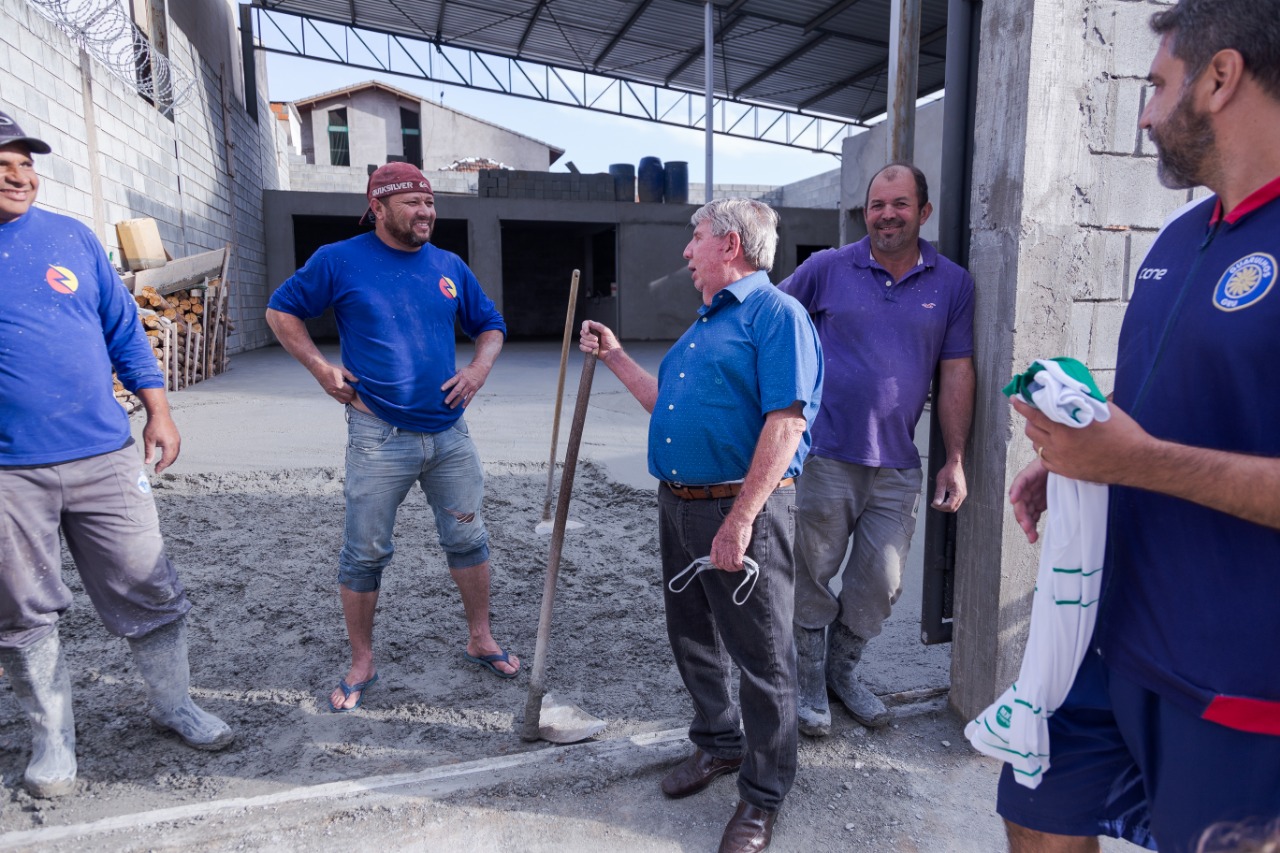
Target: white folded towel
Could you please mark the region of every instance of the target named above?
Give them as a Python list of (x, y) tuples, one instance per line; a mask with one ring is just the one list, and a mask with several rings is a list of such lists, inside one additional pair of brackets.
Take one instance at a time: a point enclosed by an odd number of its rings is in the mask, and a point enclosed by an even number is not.
[[(1107, 521), (1108, 487), (1074, 480), (1049, 473), (1047, 487), (1048, 509), (1032, 606), (1030, 630), (1018, 679), (991, 705), (966, 726), (965, 735), (977, 750), (1011, 764), (1017, 782), (1035, 789), (1050, 766), (1050, 746), (1047, 720), (1067, 696), (1091, 640), (1101, 588)], [(1079, 428), (1110, 418), (1109, 408), (1085, 366), (1074, 359), (1039, 360), (1004, 389), (1005, 395), (1022, 397), (1056, 422)]]

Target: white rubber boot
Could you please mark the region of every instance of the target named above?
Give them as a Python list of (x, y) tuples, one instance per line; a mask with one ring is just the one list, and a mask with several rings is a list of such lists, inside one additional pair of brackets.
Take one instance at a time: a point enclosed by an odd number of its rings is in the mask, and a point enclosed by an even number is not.
[(190, 680), (185, 617), (140, 638), (129, 640), (133, 657), (146, 683), (151, 704), (150, 719), (159, 727), (175, 732), (191, 747), (212, 751), (223, 749), (234, 741), (234, 733), (225, 722), (197, 706), (190, 697)]
[(9, 677), (19, 704), (30, 722), (32, 734), (32, 754), (24, 776), (24, 783), (31, 795), (38, 798), (52, 798), (70, 793), (74, 790), (77, 767), (75, 752), (75, 734), (70, 680), (63, 658), (57, 629), (25, 649), (0, 649), (0, 662)]
[(802, 734), (813, 737), (824, 737), (830, 733), (831, 715), (828, 702), (825, 672), (825, 663), (827, 642), (825, 629), (808, 629), (796, 624), (793, 629), (797, 654), (798, 694), (797, 710), (798, 728)]

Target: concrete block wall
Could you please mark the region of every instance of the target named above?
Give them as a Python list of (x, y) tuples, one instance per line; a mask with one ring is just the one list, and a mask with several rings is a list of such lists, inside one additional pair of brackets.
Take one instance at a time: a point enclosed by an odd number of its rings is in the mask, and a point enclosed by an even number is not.
[(841, 203), (842, 169), (836, 168), (802, 180), (785, 185), (781, 189), (782, 198), (781, 202), (782, 206), (794, 208), (817, 208), (836, 209)]
[[(251, 120), (229, 85), (225, 90), (219, 70), (203, 59), (180, 29), (169, 26), (170, 59), (178, 69), (197, 80), (193, 95), (168, 119), (89, 56), (80, 53), (58, 29), (21, 0), (0, 0), (0, 100), (16, 114), (25, 130), (48, 141), (55, 153), (36, 158), (42, 180), (39, 205), (78, 218), (93, 229), (106, 248), (120, 259), (115, 222), (146, 216), (156, 219), (165, 247), (176, 257), (233, 244), (231, 310), (235, 327), (227, 346), (232, 353), (265, 345), (271, 338), (262, 318), (266, 296), (262, 189), (279, 187), (274, 128), (263, 87), (258, 93), (259, 124)], [(193, 0), (229, 16), (233, 9), (223, 0)]]
[(477, 192), (480, 197), (487, 198), (537, 199), (563, 201), (614, 201), (614, 184), (612, 176), (605, 174), (583, 174), (517, 170), (482, 170), (478, 173)]
[[(733, 183), (716, 183), (713, 188), (713, 199), (719, 199), (741, 197), (758, 199), (775, 208), (783, 205), (783, 187), (776, 185), (768, 185)], [(705, 201), (705, 183), (689, 183), (689, 202), (700, 205)]]
[[(304, 192), (348, 192), (364, 194), (367, 188), (368, 177), (367, 168), (325, 166), (308, 164), (300, 155), (291, 155), (287, 160), (288, 180), (288, 189)], [(424, 170), (424, 174), (432, 184), (433, 192), (440, 194), (457, 194), (476, 195), (478, 186), (478, 177), (476, 173), (466, 172)]]

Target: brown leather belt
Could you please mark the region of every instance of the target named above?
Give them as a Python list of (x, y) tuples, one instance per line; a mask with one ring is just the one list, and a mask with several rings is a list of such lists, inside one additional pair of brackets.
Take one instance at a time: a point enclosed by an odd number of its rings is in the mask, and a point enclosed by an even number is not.
[[(664, 481), (663, 483), (676, 497), (686, 500), (717, 499), (736, 497), (740, 492), (744, 483), (724, 483), (701, 486), (686, 486)], [(794, 478), (783, 478), (774, 489), (788, 487), (794, 485)]]

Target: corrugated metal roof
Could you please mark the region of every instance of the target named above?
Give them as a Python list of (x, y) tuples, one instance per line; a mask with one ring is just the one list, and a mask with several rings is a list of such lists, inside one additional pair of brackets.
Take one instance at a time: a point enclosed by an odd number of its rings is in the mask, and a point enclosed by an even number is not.
[[(625, 79), (695, 91), (703, 90), (703, 0), (253, 0), (254, 5), (307, 17)], [(718, 96), (863, 122), (885, 112), (891, 0), (713, 0), (716, 38), (715, 87)], [(947, 0), (922, 0), (919, 95), (931, 94), (943, 88)]]

